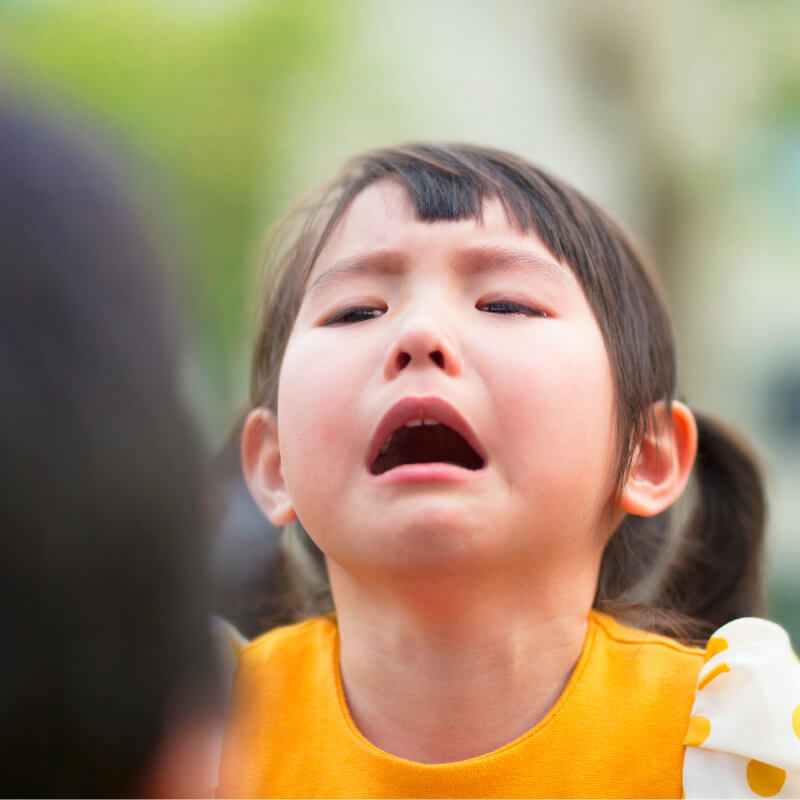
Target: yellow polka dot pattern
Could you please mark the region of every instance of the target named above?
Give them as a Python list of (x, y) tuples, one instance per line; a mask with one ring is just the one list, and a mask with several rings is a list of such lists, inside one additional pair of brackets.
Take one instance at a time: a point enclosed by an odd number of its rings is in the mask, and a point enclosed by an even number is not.
[(722, 637), (711, 637), (708, 642), (705, 651), (704, 660), (707, 662), (718, 653), (728, 649), (728, 643), (726, 639)]
[(697, 687), (698, 691), (703, 689), (714, 679), (720, 675), (731, 671), (726, 662), (722, 662), (707, 673), (699, 682)]
[(685, 738), (683, 744), (687, 746), (692, 746), (699, 747), (707, 738), (711, 729), (711, 721), (706, 717), (697, 715), (690, 718), (688, 730)]
[(774, 623), (754, 618), (746, 618), (725, 624), (708, 642), (684, 742), (686, 749), (683, 779), (684, 793), (689, 800), (711, 796), (769, 798), (800, 797), (800, 667), (786, 632)]
[(786, 771), (778, 767), (769, 765), (754, 759), (748, 762), (746, 773), (747, 781), (749, 786), (753, 792), (762, 797), (771, 797), (777, 794), (781, 789), (786, 779)]

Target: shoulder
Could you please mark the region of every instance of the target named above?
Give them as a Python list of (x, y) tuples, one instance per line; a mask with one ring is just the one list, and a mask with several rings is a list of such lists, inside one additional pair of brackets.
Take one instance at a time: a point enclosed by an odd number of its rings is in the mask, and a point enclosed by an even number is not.
[(256, 638), (244, 646), (240, 652), (240, 677), (252, 671), (260, 672), (267, 667), (288, 672), (298, 669), (306, 669), (315, 661), (321, 658), (326, 660), (338, 655), (338, 629), (335, 615), (327, 615), (276, 628)]
[(678, 669), (687, 671), (695, 678), (703, 663), (703, 652), (700, 648), (687, 645), (669, 637), (629, 626), (619, 622), (609, 615), (598, 611), (593, 611), (590, 620), (595, 626), (599, 643), (608, 650), (612, 650), (621, 656), (634, 657), (653, 663), (658, 663)]
[(648, 732), (649, 740), (663, 747), (667, 741), (675, 759), (675, 769), (679, 771), (683, 755), (682, 742), (689, 716), (698, 674), (703, 664), (703, 655), (700, 649), (686, 646), (670, 638), (622, 624), (605, 614), (594, 611), (591, 615), (588, 633), (591, 655), (587, 670), (591, 686), (596, 687), (595, 693), (602, 691), (605, 697), (614, 699), (609, 704), (619, 708), (618, 712), (626, 721), (636, 720), (637, 730)]
[(296, 713), (307, 706), (309, 697), (336, 691), (335, 677), (338, 663), (338, 632), (335, 617), (325, 616), (274, 629), (256, 638), (241, 649), (238, 666), (234, 679), (230, 717), (235, 727), (252, 732), (265, 730), (291, 709)]
[(241, 649), (238, 667), (235, 677), (225, 747), (233, 756), (233, 763), (238, 763), (243, 754), (251, 753), (264, 741), (272, 738), (276, 730), (282, 730), (290, 719), (292, 729), (299, 730), (318, 714), (323, 700), (337, 697), (338, 630), (335, 616), (330, 615), (276, 628), (254, 639)]
[(608, 614), (593, 609), (591, 617), (602, 631), (606, 637), (619, 643), (663, 647), (673, 651), (702, 661), (704, 652), (701, 648), (683, 644), (676, 640), (666, 636), (630, 626), (618, 621)]
[(330, 614), (275, 628), (257, 637), (248, 643), (242, 648), (241, 653), (244, 658), (262, 657), (271, 653), (277, 649), (292, 648), (304, 648), (308, 646), (313, 646), (316, 642), (330, 640), (337, 635), (337, 624), (335, 614)]
[(800, 668), (787, 634), (780, 626), (763, 619), (743, 618), (726, 624), (710, 638), (705, 655), (705, 662), (699, 675), (685, 742), (687, 748), (684, 766), (684, 789), (687, 797), (716, 796), (800, 796)]

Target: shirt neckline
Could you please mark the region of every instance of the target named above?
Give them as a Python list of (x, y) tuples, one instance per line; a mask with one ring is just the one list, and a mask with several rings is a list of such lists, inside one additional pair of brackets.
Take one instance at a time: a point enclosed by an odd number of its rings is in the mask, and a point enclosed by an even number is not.
[(332, 649), (332, 673), (340, 718), (349, 735), (359, 749), (370, 757), (397, 765), (403, 765), (407, 768), (430, 772), (437, 770), (447, 772), (473, 768), (479, 764), (493, 761), (509, 754), (531, 739), (541, 734), (564, 710), (580, 682), (588, 663), (597, 638), (598, 623), (596, 610), (591, 609), (587, 621), (587, 628), (580, 655), (564, 688), (556, 701), (543, 718), (530, 729), (501, 747), (486, 753), (463, 760), (428, 764), (403, 758), (384, 751), (368, 740), (357, 727), (350, 713), (343, 686), (340, 667), (340, 643), (338, 625), (334, 625), (334, 645)]

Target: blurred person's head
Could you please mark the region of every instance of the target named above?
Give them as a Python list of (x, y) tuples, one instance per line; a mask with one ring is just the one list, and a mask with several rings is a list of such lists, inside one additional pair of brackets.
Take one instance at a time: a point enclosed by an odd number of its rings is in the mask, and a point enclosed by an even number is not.
[(204, 484), (201, 456), (177, 388), (177, 367), (155, 250), (133, 217), (112, 171), (100, 164), (88, 145), (6, 102), (0, 104), (0, 584), (0, 640), (4, 649), (0, 664), (0, 795), (98, 796), (191, 793), (200, 791), (189, 775), (199, 764), (207, 720), (214, 705), (214, 674), (206, 604)]

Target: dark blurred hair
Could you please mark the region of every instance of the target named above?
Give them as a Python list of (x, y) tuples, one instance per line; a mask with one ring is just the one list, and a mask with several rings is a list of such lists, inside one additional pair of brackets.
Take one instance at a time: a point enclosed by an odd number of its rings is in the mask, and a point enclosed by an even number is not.
[[(404, 187), (421, 221), (481, 219), (484, 200), (498, 198), (511, 224), (521, 232), (537, 234), (556, 258), (572, 268), (598, 321), (609, 355), (616, 390), (617, 488), (621, 488), (650, 423), (653, 403), (671, 403), (677, 386), (673, 336), (666, 304), (653, 272), (620, 226), (579, 191), (514, 155), (478, 146), (422, 144), (366, 152), (352, 159), (338, 176), (279, 226), (268, 247), (267, 283), (252, 363), (251, 404), (276, 409), (279, 374), (286, 344), (302, 300), (307, 279), (321, 250), (353, 199), (372, 182), (388, 178)], [(619, 615), (637, 613), (638, 624), (675, 633), (691, 629), (674, 623), (691, 617), (712, 628), (734, 617), (758, 612), (761, 607), (761, 566), (765, 503), (760, 473), (748, 450), (716, 422), (696, 414), (700, 434), (698, 459), (695, 471), (696, 501), (683, 528), (670, 533), (669, 512), (650, 519), (628, 517), (614, 534), (604, 554), (595, 605)]]
[(133, 217), (111, 172), (99, 165), (86, 144), (0, 101), (0, 609), (0, 764), (0, 793), (4, 796), (118, 796), (144, 793), (142, 778), (169, 721), (210, 700), (214, 676), (206, 603), (204, 481), (199, 450), (178, 394), (176, 362), (155, 251)]

